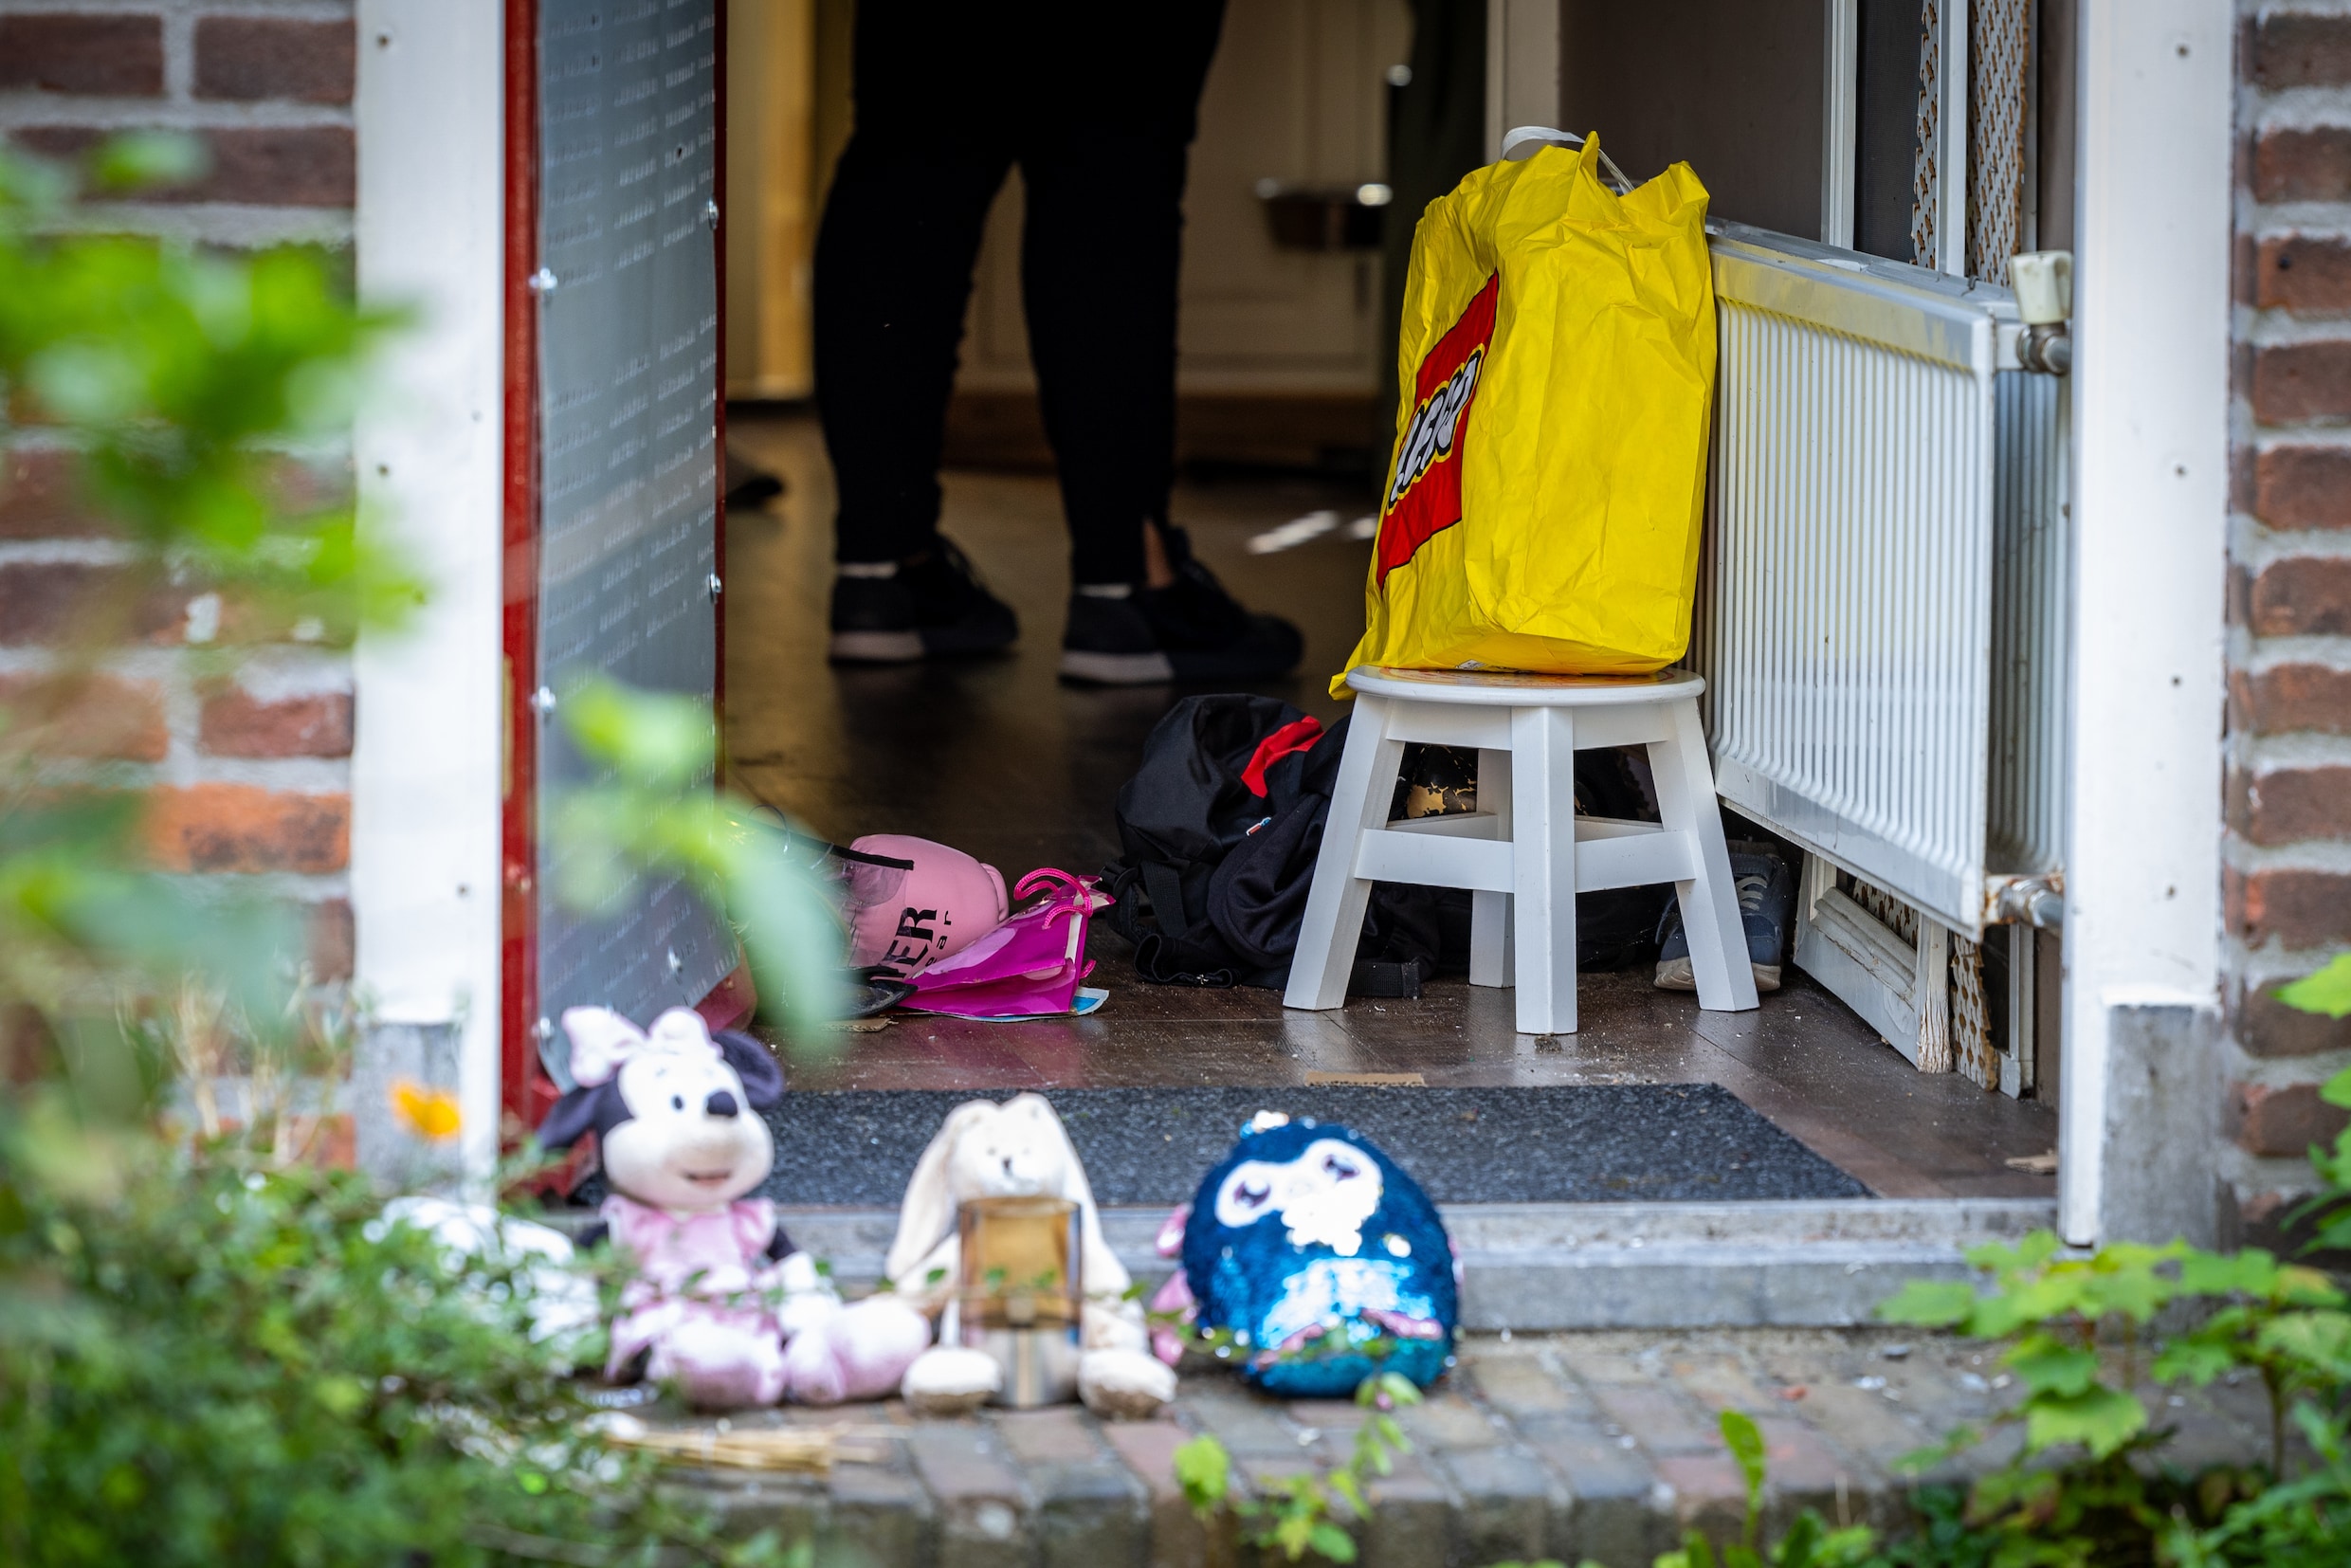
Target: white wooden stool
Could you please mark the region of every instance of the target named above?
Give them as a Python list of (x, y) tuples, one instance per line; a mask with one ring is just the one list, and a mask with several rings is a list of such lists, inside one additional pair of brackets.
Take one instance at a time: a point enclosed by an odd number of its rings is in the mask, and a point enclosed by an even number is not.
[[(1646, 678), (1589, 678), (1360, 666), (1346, 676), (1358, 695), (1284, 1005), (1319, 1011), (1342, 1006), (1372, 884), (1378, 881), (1474, 889), (1470, 983), (1517, 988), (1516, 1027), (1521, 1033), (1567, 1033), (1576, 1030), (1576, 893), (1672, 881), (1676, 885), (1702, 1009), (1749, 1011), (1759, 1005), (1697, 705), (1704, 678), (1677, 671)], [(1648, 747), (1663, 825), (1575, 814), (1574, 751), (1637, 744)], [(1387, 820), (1407, 741), (1479, 749), (1475, 813)]]

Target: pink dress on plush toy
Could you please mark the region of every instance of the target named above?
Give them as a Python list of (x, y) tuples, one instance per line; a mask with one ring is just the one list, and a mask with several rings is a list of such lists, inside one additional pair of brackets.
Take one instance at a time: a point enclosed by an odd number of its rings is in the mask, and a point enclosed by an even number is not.
[(672, 1380), (696, 1406), (725, 1408), (772, 1403), (785, 1395), (817, 1404), (890, 1393), (930, 1341), (927, 1319), (891, 1295), (844, 1304), (809, 1254), (793, 1249), (767, 1199), (749, 1196), (773, 1169), (773, 1140), (758, 1112), (775, 1105), (785, 1093), (780, 1068), (764, 1045), (734, 1030), (713, 1036), (691, 1010), (670, 1009), (647, 1031), (605, 1008), (572, 1008), (563, 1016), (574, 1085), (551, 1110), (539, 1132), (542, 1146), (560, 1149), (594, 1130), (611, 1193), (602, 1210), (603, 1229), (635, 1267), (613, 1329), (610, 1375), (623, 1376), (641, 1354), (656, 1380)]
[(613, 1194), (600, 1210), (613, 1242), (631, 1257), (637, 1273), (622, 1294), (621, 1316), (613, 1325), (607, 1377), (617, 1377), (637, 1356), (650, 1349), (646, 1374), (656, 1380), (679, 1380), (696, 1404), (719, 1407), (773, 1404), (782, 1397), (787, 1382), (783, 1337), (776, 1314), (766, 1304), (781, 1292), (781, 1266), (766, 1256), (777, 1227), (773, 1203), (765, 1198), (738, 1199), (720, 1212), (683, 1216)]

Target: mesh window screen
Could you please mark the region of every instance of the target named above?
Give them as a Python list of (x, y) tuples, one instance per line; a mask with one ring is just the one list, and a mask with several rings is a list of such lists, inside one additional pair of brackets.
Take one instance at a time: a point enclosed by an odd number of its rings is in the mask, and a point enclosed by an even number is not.
[(1919, 78), (1912, 188), (1913, 199), (1910, 231), (1914, 264), (1932, 268), (1939, 266), (1938, 213), (1940, 190), (1941, 70), (1941, 0), (1923, 0), (1922, 7)]
[(1966, 270), (1971, 277), (2005, 283), (2007, 260), (2023, 247), (2033, 0), (1973, 0), (1970, 17), (1970, 105)]

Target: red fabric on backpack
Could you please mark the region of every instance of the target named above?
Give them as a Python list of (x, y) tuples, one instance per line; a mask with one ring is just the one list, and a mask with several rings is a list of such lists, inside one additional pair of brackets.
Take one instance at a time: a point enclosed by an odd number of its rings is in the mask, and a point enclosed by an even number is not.
[(1318, 720), (1310, 716), (1300, 719), (1274, 731), (1260, 742), (1241, 775), (1241, 780), (1252, 794), (1264, 799), (1267, 793), (1266, 772), (1284, 757), (1310, 750), (1322, 736), (1322, 727)]

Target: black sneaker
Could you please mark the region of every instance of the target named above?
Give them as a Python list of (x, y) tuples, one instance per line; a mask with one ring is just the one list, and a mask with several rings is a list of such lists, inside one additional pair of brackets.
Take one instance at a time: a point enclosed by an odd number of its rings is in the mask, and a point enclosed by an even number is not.
[(986, 591), (965, 555), (942, 536), (924, 557), (914, 563), (843, 564), (834, 585), (830, 611), (829, 659), (848, 663), (904, 663), (931, 656), (975, 655), (997, 651), (1016, 640), (1019, 626), (1013, 610)]
[(1161, 534), (1176, 581), (1163, 589), (1121, 585), (1124, 591), (1080, 587), (1070, 601), (1060, 670), (1063, 680), (1090, 684), (1139, 684), (1176, 681), (1244, 683), (1281, 677), (1295, 668), (1303, 653), (1303, 638), (1296, 627), (1281, 617), (1250, 611), (1229, 595), (1209, 569), (1193, 557), (1183, 530), (1167, 526)]
[[(1729, 857), (1754, 977), (1759, 993), (1779, 990), (1794, 913), (1795, 879), (1786, 863), (1765, 844), (1734, 844)], [(1668, 901), (1658, 933), (1660, 955), (1653, 982), (1657, 988), (1688, 992), (1697, 989), (1678, 898)]]

